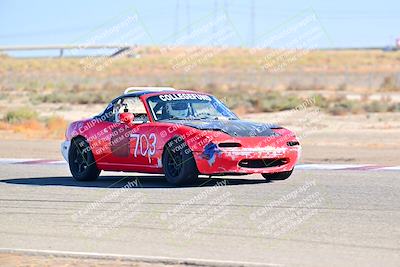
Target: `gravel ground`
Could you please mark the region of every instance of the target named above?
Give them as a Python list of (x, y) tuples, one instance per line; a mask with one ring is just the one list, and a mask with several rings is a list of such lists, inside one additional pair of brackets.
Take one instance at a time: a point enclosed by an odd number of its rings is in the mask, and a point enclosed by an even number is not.
[[(231, 177), (207, 179), (202, 177), (194, 186), (175, 188), (165, 182), (164, 177), (136, 174), (104, 173), (97, 182), (77, 183), (70, 178), (67, 166), (31, 165), (21, 169), (21, 165), (1, 164), (0, 169), (0, 223), (0, 248), (7, 248), (70, 251), (93, 253), (107, 253), (149, 257), (170, 257), (182, 259), (204, 259), (214, 261), (253, 262), (278, 266), (397, 266), (400, 261), (400, 230), (398, 226), (400, 221), (400, 193), (399, 172), (389, 171), (296, 171), (289, 180), (267, 183), (259, 174), (237, 178)], [(124, 191), (120, 189), (129, 184), (137, 184)]]

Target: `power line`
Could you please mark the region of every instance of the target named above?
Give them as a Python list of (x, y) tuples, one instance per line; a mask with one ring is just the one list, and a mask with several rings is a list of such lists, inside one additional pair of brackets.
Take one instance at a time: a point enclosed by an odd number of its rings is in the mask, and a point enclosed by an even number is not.
[(224, 0), (224, 9), (226, 13), (228, 13), (229, 3), (228, 5), (228, 0)]
[(176, 0), (175, 16), (174, 19), (175, 20), (174, 25), (175, 29), (174, 30), (175, 39), (176, 38), (178, 37), (179, 25), (179, 16), (180, 4), (180, 0)]
[(255, 0), (251, 0), (250, 20), (250, 45), (253, 46), (254, 46), (255, 42)]
[[(218, 7), (217, 0), (214, 0), (214, 21), (218, 20), (217, 19), (217, 11)], [(216, 27), (216, 23), (214, 23), (213, 26), (213, 36), (215, 36), (217, 31)]]
[(188, 28), (187, 27), (188, 32), (188, 35), (192, 34), (191, 33), (191, 23), (190, 8), (190, 1), (188, 0), (186, 0), (186, 10), (187, 22)]

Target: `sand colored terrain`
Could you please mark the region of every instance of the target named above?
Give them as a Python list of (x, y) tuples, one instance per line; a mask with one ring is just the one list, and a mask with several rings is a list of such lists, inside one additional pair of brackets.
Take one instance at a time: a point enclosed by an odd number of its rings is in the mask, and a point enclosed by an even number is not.
[[(144, 47), (136, 49), (139, 57), (113, 59), (108, 66), (101, 71), (86, 68), (91, 58), (13, 58), (0, 55), (0, 157), (39, 158), (60, 159), (59, 146), (68, 122), (92, 116), (101, 112), (109, 101), (120, 94), (127, 86), (173, 86), (177, 88), (209, 92), (216, 95), (244, 119), (255, 121), (276, 123), (293, 130), (299, 135), (303, 146), (302, 162), (349, 163), (366, 163), (388, 165), (400, 164), (399, 140), (400, 128), (400, 52), (366, 51), (311, 51), (278, 72), (267, 72), (260, 68), (263, 57), (274, 52), (266, 49), (254, 51), (240, 48), (212, 49), (213, 56), (196, 65), (189, 71), (174, 69), (173, 64), (185, 52), (185, 48), (176, 48), (161, 50), (157, 47)], [(302, 111), (279, 111), (295, 107), (297, 102), (312, 98), (316, 95), (323, 96), (327, 102), (313, 105)], [(23, 108), (34, 113), (30, 119), (19, 122), (10, 122), (9, 113)], [(260, 112), (269, 108), (272, 112)], [(274, 94), (280, 96), (271, 99)]]
[[(253, 121), (277, 123), (296, 132), (300, 139), (303, 149), (301, 163), (363, 163), (383, 165), (400, 165), (400, 146), (399, 142), (400, 130), (400, 121), (397, 114), (390, 113), (363, 115), (334, 116), (321, 113), (317, 115), (313, 113), (313, 118), (304, 123), (307, 112), (301, 111), (297, 113), (284, 112), (280, 113), (272, 113), (250, 114), (241, 118)], [(0, 157), (25, 158), (62, 159), (60, 152), (61, 139), (26, 139), (24, 135), (11, 132), (0, 131), (1, 137)]]
[[(146, 263), (129, 260), (119, 259), (99, 259), (74, 257), (60, 256), (51, 256), (23, 254), (0, 253), (0, 262), (3, 267), (20, 266), (40, 267), (45, 266), (62, 266), (67, 267), (71, 266), (78, 267), (83, 267), (87, 266), (98, 267), (114, 266), (123, 267), (153, 267), (168, 266), (172, 267), (177, 266), (184, 266), (182, 265), (167, 264), (157, 263)], [(185, 266), (192, 266), (194, 265), (189, 265), (185, 264)]]

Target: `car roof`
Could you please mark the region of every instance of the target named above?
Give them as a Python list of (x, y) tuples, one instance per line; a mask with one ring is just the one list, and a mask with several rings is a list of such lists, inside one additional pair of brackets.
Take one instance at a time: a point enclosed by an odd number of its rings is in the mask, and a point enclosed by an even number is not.
[(158, 95), (156, 94), (169, 93), (186, 92), (188, 91), (172, 90), (171, 91), (165, 90), (155, 91), (151, 90), (153, 91), (140, 91), (126, 94), (120, 95), (123, 96), (141, 96), (151, 94)]
[(151, 92), (168, 91), (173, 91), (177, 90), (171, 87), (140, 87), (134, 86), (136, 87), (129, 87), (124, 90), (124, 94), (128, 94), (138, 92), (146, 92), (150, 91)]
[(158, 90), (147, 90), (134, 92), (132, 93), (124, 94), (120, 97), (125, 96), (136, 96), (151, 95), (170, 94), (179, 94), (184, 93), (199, 94), (203, 94), (208, 95), (207, 93), (194, 91), (186, 90), (178, 90), (174, 89), (170, 90), (163, 90), (165, 89), (157, 91)]
[[(187, 90), (177, 90), (171, 87), (128, 87), (124, 92), (124, 94), (121, 95), (111, 101), (112, 102), (118, 101), (120, 98), (127, 97), (138, 97), (146, 95), (157, 96), (155, 95), (166, 94), (183, 93), (200, 94), (209, 95), (206, 93)], [(132, 92), (131, 92), (125, 93), (126, 92), (129, 90), (127, 89), (133, 89)], [(137, 89), (144, 89), (142, 90), (135, 90)]]

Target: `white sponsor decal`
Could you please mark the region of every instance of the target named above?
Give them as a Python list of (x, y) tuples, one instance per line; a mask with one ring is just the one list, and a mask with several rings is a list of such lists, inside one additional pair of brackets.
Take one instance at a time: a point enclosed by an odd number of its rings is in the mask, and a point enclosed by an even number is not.
[(179, 93), (177, 94), (167, 94), (161, 95), (159, 96), (160, 100), (164, 101), (183, 100), (192, 99), (196, 100), (211, 101), (211, 97), (207, 95), (197, 94)]
[(156, 135), (153, 133), (149, 133), (151, 134), (147, 137), (146, 135), (142, 134), (143, 135), (137, 134), (131, 134), (130, 137), (135, 138), (136, 138), (136, 142), (135, 149), (133, 155), (136, 158), (138, 155), (138, 151), (142, 156), (146, 156), (146, 154), (149, 158), (149, 163), (150, 161), (150, 157), (151, 157), (155, 154), (156, 150), (156, 146), (157, 140)]

